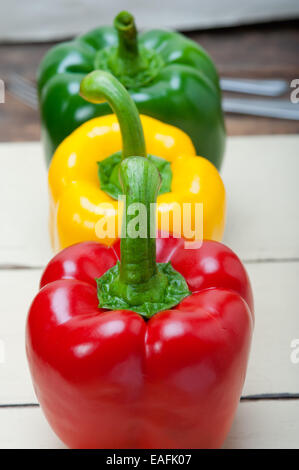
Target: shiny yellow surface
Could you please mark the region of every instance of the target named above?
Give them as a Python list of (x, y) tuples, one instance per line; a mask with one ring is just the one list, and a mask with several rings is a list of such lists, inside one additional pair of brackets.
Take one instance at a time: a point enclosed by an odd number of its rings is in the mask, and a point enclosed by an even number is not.
[[(117, 235), (118, 223), (122, 221), (118, 202), (101, 190), (98, 175), (98, 162), (118, 151), (122, 148), (121, 135), (116, 117), (114, 114), (93, 119), (83, 124), (62, 142), (54, 154), (49, 170), (50, 214), (50, 227), (52, 246), (56, 251), (78, 242), (89, 240), (97, 240), (110, 245), (116, 238), (102, 238), (101, 221), (115, 226)], [(221, 240), (223, 234), (225, 221), (225, 189), (217, 169), (207, 159), (196, 156), (194, 147), (189, 137), (181, 130), (147, 116), (141, 115), (147, 151), (150, 154), (161, 157), (171, 162), (172, 177), (171, 192), (159, 196), (157, 202), (158, 228), (177, 232), (180, 220), (176, 218), (176, 210), (185, 203), (203, 203), (203, 235), (205, 239)], [(196, 224), (195, 211), (191, 209), (190, 224), (193, 231)], [(181, 232), (183, 236), (183, 217), (181, 217)], [(165, 223), (169, 214), (169, 227)]]

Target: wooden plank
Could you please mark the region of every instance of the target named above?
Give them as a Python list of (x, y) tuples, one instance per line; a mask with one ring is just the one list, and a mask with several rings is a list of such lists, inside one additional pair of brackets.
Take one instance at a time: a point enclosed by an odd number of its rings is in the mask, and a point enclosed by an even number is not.
[(46, 264), (52, 253), (50, 247), (48, 231), (48, 209), (47, 176), (46, 168), (39, 143), (24, 143), (20, 144), (0, 144), (0, 188), (1, 193), (0, 204), (1, 229), (0, 234), (0, 265), (33, 266), (40, 266)]
[(246, 260), (265, 259), (287, 259), (299, 257), (299, 195), (297, 177), (299, 170), (298, 148), (299, 140), (298, 136), (270, 136), (238, 138), (228, 139), (227, 151), (222, 173), (228, 196), (227, 222), (224, 242), (231, 246), (241, 258)]
[(28, 309), (33, 298), (38, 289), (39, 279), (41, 274), (41, 270), (0, 270), (0, 277), (1, 294), (0, 311), (0, 340), (3, 346), (4, 352), (4, 359), (0, 364), (0, 404), (37, 403), (32, 385), (25, 353), (25, 324)]
[(299, 400), (294, 400), (286, 401), (275, 400), (271, 401), (242, 402), (239, 406), (232, 428), (224, 446), (225, 449), (299, 449)]
[(61, 449), (65, 447), (51, 429), (42, 413), (40, 408), (25, 407), (23, 408), (0, 408), (0, 449)]
[[(299, 449), (299, 411), (298, 400), (282, 401), (275, 400), (273, 401), (249, 402), (240, 403), (233, 425), (224, 445), (225, 449), (251, 449), (267, 448), (271, 449), (286, 448)], [(8, 448), (13, 449), (22, 448), (47, 449), (51, 448), (58, 449), (65, 448), (64, 444), (57, 438), (46, 421), (40, 408), (26, 407), (22, 408), (0, 408), (0, 449)]]
[(292, 349), (291, 344), (292, 340), (299, 338), (299, 320), (298, 311), (299, 293), (298, 289), (299, 269), (299, 263), (255, 263), (246, 265), (252, 284), (255, 302), (255, 328), (251, 353), (246, 381), (242, 395), (250, 395), (268, 393), (299, 393), (299, 381), (298, 376), (299, 364), (294, 364), (291, 360)]
[[(289, 263), (256, 263), (247, 265), (248, 271), (251, 278), (255, 294), (256, 314), (256, 322), (251, 356), (243, 395), (251, 395), (269, 393), (299, 393), (299, 385), (298, 376), (299, 364), (291, 363), (291, 341), (299, 337), (299, 319), (298, 315), (299, 293), (297, 282), (299, 275), (299, 262)], [(26, 314), (32, 299), (37, 291), (41, 270), (0, 270), (1, 299), (0, 310), (0, 339), (5, 347), (5, 362), (0, 365), (0, 404), (12, 404), (37, 403), (32, 387), (25, 356), (24, 337)]]
[[(228, 195), (227, 225), (224, 241), (236, 251), (241, 258), (246, 260), (273, 259), (288, 259), (299, 258), (299, 193), (297, 189), (297, 176), (299, 172), (299, 161), (298, 154), (299, 136), (249, 137), (228, 139), (227, 151), (222, 173)], [(0, 144), (0, 217), (4, 223), (0, 233), (0, 266), (8, 265), (23, 266), (43, 266), (51, 257), (48, 232), (48, 203), (46, 173), (44, 161), (39, 143), (26, 144)]]

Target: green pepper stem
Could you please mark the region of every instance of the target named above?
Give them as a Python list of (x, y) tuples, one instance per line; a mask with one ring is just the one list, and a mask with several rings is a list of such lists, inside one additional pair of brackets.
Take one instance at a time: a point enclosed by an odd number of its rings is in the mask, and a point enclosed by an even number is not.
[(135, 59), (138, 55), (139, 51), (138, 50), (137, 31), (135, 23), (134, 18), (130, 13), (126, 11), (122, 11), (115, 17), (114, 24), (118, 34), (118, 55), (123, 59), (129, 59), (127, 58)]
[(116, 28), (118, 35), (118, 46), (115, 54), (110, 57), (109, 64), (113, 74), (119, 77), (128, 76), (133, 79), (143, 73), (148, 73), (149, 65), (149, 61), (147, 55), (144, 51), (140, 51), (138, 44), (137, 30), (133, 16), (126, 11), (121, 11), (116, 17), (114, 21), (114, 27)]
[(122, 137), (122, 142), (123, 146), (122, 157), (125, 158), (137, 155), (143, 157), (147, 157), (143, 130), (137, 108), (134, 102), (125, 88), (113, 75), (108, 72), (100, 71), (94, 71), (87, 75), (81, 83), (80, 92), (81, 96), (91, 103), (100, 103), (106, 100), (117, 117), (119, 124)]
[(126, 11), (122, 11), (116, 17), (114, 21), (114, 26), (118, 36), (118, 44), (99, 50), (96, 54), (94, 65), (96, 69), (108, 71), (118, 78), (123, 85), (129, 89), (134, 88), (134, 89), (142, 87), (154, 79), (158, 74), (164, 64), (163, 60), (159, 53), (139, 43), (134, 18), (131, 14)]

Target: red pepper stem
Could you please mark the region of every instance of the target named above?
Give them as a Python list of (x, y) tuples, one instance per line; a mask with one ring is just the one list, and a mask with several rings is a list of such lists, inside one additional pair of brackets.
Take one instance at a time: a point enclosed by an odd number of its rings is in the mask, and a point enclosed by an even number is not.
[[(120, 181), (122, 185), (124, 195), (126, 196), (125, 209), (122, 226), (121, 250), (120, 279), (123, 283), (132, 285), (143, 284), (143, 291), (147, 289), (145, 285), (157, 272), (156, 257), (156, 239), (151, 235), (156, 233), (155, 224), (155, 214), (151, 210), (151, 205), (156, 203), (157, 196), (161, 182), (161, 178), (157, 169), (148, 159), (137, 157), (132, 157), (123, 161), (120, 167)], [(136, 225), (138, 228), (138, 235), (131, 232), (136, 229)], [(138, 220), (135, 218), (138, 211)]]
[[(137, 156), (124, 159), (120, 166), (120, 179), (126, 199), (122, 227), (121, 250), (119, 273), (109, 286), (110, 292), (113, 298), (122, 299), (125, 303), (133, 308), (150, 303), (157, 305), (163, 302), (168, 284), (167, 275), (158, 270), (156, 259), (156, 248), (155, 231), (155, 215), (151, 210), (151, 204), (155, 204), (161, 180), (158, 170), (150, 160)], [(138, 215), (136, 219), (136, 210)]]
[(126, 200), (123, 217), (120, 261), (97, 280), (98, 289), (99, 307), (109, 309), (133, 310), (149, 318), (159, 311), (168, 310), (176, 305), (190, 293), (185, 280), (169, 263), (156, 263), (155, 221), (156, 217), (155, 211), (151, 211), (152, 204), (155, 204), (161, 180), (158, 170), (150, 160), (137, 156), (133, 156), (122, 161), (120, 165), (120, 180)]

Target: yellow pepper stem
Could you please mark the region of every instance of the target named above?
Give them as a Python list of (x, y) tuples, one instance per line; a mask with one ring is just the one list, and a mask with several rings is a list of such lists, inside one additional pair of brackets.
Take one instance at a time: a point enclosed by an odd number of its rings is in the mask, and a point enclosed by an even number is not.
[(99, 103), (107, 101), (116, 115), (118, 120), (121, 132), (123, 145), (122, 155), (123, 159), (132, 156), (140, 156), (147, 157), (143, 130), (137, 108), (134, 102), (123, 85), (109, 72), (99, 71), (94, 71), (85, 77), (81, 83), (80, 92), (81, 96), (91, 103)]

